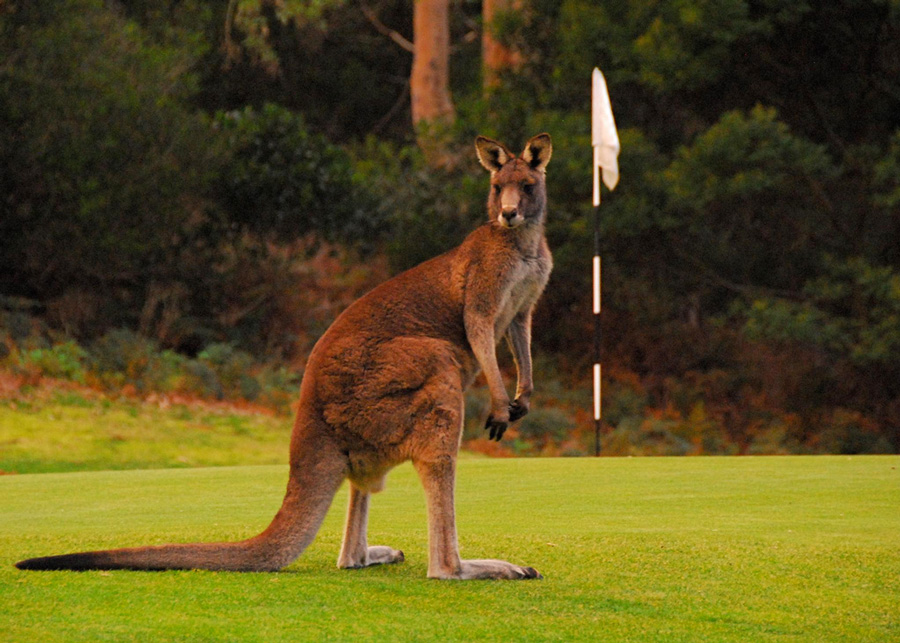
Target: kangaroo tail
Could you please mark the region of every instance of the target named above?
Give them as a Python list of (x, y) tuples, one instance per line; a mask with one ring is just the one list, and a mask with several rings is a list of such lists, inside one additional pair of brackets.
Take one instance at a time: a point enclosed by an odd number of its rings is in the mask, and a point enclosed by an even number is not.
[(267, 529), (257, 536), (240, 542), (177, 544), (84, 552), (28, 559), (16, 563), (17, 568), (25, 570), (110, 570), (121, 569), (146, 570), (200, 569), (219, 571), (275, 571), (293, 562), (313, 540), (346, 473), (346, 460), (320, 443), (314, 447), (308, 446), (292, 465), (286, 494), (281, 508)]

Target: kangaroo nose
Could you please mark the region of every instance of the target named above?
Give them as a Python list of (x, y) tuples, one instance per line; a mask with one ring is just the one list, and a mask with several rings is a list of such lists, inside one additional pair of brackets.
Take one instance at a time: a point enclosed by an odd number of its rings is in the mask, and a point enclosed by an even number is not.
[(503, 206), (501, 213), (505, 219), (510, 220), (514, 218), (517, 214), (517, 206)]

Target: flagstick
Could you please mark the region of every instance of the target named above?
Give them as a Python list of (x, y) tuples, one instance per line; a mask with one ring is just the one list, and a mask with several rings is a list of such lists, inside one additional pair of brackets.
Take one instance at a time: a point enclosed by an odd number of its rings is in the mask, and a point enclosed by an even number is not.
[(601, 261), (600, 256), (599, 207), (594, 207), (594, 242), (593, 273), (593, 285), (594, 295), (593, 300), (594, 336), (594, 403), (595, 437), (595, 457), (600, 455), (601, 411), (602, 399), (601, 390), (602, 332), (600, 312), (601, 306)]
[(603, 175), (603, 181), (611, 191), (617, 186), (619, 174), (617, 158), (620, 149), (620, 145), (605, 79), (599, 68), (594, 68), (592, 75), (591, 108), (593, 160), (594, 249), (593, 268), (594, 359), (594, 409), (595, 431), (595, 456), (600, 456), (601, 413), (602, 393), (601, 388), (602, 376), (601, 365), (602, 331), (600, 319), (601, 303), (600, 220), (599, 208), (601, 199), (601, 167)]
[(592, 271), (593, 275), (593, 302), (594, 336), (593, 354), (594, 360), (593, 374), (594, 392), (595, 453), (595, 458), (600, 455), (601, 416), (602, 396), (602, 374), (601, 363), (602, 331), (600, 314), (602, 302), (600, 242), (600, 173), (597, 148), (594, 148), (594, 176), (593, 195), (594, 217), (594, 251)]

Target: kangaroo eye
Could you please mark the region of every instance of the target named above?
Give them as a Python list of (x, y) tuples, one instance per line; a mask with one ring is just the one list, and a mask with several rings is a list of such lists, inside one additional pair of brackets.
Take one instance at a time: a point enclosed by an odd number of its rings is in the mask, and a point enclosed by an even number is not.
[(524, 184), (523, 186), (523, 190), (525, 194), (530, 196), (533, 194), (534, 190), (534, 185), (532, 184)]
[(501, 187), (499, 184), (495, 184), (494, 183), (493, 188), (494, 193), (499, 195), (501, 191)]

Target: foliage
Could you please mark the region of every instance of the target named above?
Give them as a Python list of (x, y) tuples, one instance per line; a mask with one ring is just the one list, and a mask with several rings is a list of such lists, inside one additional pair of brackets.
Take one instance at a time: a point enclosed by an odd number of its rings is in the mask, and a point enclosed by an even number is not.
[(256, 61), (273, 71), (278, 70), (279, 58), (272, 46), (270, 36), (272, 21), (285, 25), (291, 24), (303, 26), (312, 24), (321, 28), (325, 26), (323, 16), (326, 9), (343, 4), (343, 0), (235, 0), (229, 8), (230, 12), (228, 28), (235, 28), (242, 36), (241, 48), (230, 42), (231, 47), (228, 54), (236, 58), (242, 49), (251, 54)]
[(816, 346), (861, 367), (889, 367), (900, 362), (900, 274), (889, 266), (873, 266), (862, 258), (853, 258), (843, 262), (833, 261), (827, 264), (827, 272), (807, 282), (804, 290), (809, 299), (799, 302), (774, 298), (756, 300), (747, 313), (747, 331), (749, 336), (785, 342), (797, 342)]
[(315, 232), (323, 238), (348, 242), (364, 240), (373, 243), (384, 224), (375, 203), (362, 182), (355, 179), (349, 157), (343, 150), (330, 144), (320, 135), (310, 133), (301, 115), (268, 103), (260, 110), (248, 107), (243, 110), (220, 114), (215, 122), (226, 136), (232, 154), (219, 182), (218, 194), (221, 205), (232, 224), (267, 239), (289, 241)]
[(175, 355), (166, 360), (160, 352), (157, 343), (126, 329), (112, 330), (94, 342), (91, 348), (91, 367), (100, 379), (109, 385), (122, 387), (126, 384), (133, 386), (139, 391), (147, 391), (161, 388), (171, 374)]
[[(900, 32), (900, 16), (892, 5), (876, 3), (851, 9), (777, 2), (759, 6), (744, 2), (680, 3), (599, 3), (573, 0), (564, 3), (532, 2), (533, 17), (519, 28), (524, 38), (547, 54), (505, 85), (519, 100), (566, 145), (587, 149), (587, 120), (571, 124), (554, 116), (565, 109), (586, 109), (585, 88), (590, 67), (598, 63), (606, 73), (623, 143), (621, 184), (602, 206), (604, 274), (604, 320), (608, 365), (640, 375), (644, 410), (625, 416), (613, 407), (612, 430), (640, 452), (648, 435), (685, 437), (678, 423), (709, 425), (724, 443), (704, 446), (715, 451), (749, 448), (769, 427), (788, 426), (782, 448), (823, 448), (810, 437), (827, 430), (839, 409), (854, 409), (897, 449), (896, 421), (900, 398), (894, 364), (875, 355), (891, 355), (898, 322), (882, 295), (879, 302), (859, 284), (840, 296), (841, 282), (857, 280), (838, 268), (861, 261), (886, 282), (898, 267), (896, 201), (898, 101), (896, 93), (881, 90), (900, 64), (887, 43)], [(587, 177), (554, 177), (555, 165), (550, 170), (551, 244), (558, 261), (545, 301), (553, 310), (578, 312), (578, 323), (565, 316), (569, 331), (563, 336), (552, 312), (539, 320), (551, 333), (536, 333), (536, 341), (551, 349), (588, 355), (589, 319), (583, 292), (589, 292), (584, 267), (590, 246)], [(792, 346), (783, 360), (763, 356), (785, 348), (772, 325), (816, 338)], [(672, 409), (669, 403), (686, 385), (696, 390), (693, 406)], [(798, 73), (810, 51), (828, 51), (811, 74)], [(871, 62), (863, 74), (841, 66), (840, 58), (864, 57)], [(852, 37), (839, 36), (834, 18), (857, 29)], [(862, 92), (852, 102), (836, 100), (851, 85)], [(753, 328), (768, 323), (771, 331), (763, 336)], [(826, 356), (810, 356), (809, 350), (826, 350)], [(670, 441), (667, 451), (683, 449)]]
[[(356, 168), (361, 178), (377, 200), (377, 217), (390, 223), (386, 253), (394, 270), (404, 270), (444, 252), (460, 242), (471, 229), (486, 219), (483, 205), (487, 197), (487, 182), (481, 174), (472, 174), (475, 163), (467, 163), (464, 171), (459, 165), (436, 169), (428, 166), (423, 155), (417, 148), (405, 147), (369, 138), (356, 151)], [(466, 150), (468, 156), (474, 157), (474, 148)]]
[(900, 129), (894, 133), (887, 152), (883, 158), (876, 162), (874, 169), (874, 181), (876, 192), (873, 202), (876, 206), (887, 208), (895, 208), (900, 205)]
[(214, 344), (207, 347), (197, 355), (197, 360), (207, 365), (215, 375), (221, 388), (221, 395), (228, 395), (253, 401), (258, 397), (262, 386), (250, 373), (254, 361), (252, 356), (245, 351), (240, 350), (229, 344)]
[[(171, 348), (193, 351), (210, 342), (232, 339), (221, 321), (238, 318), (248, 326), (261, 323), (234, 313), (248, 305), (229, 292), (239, 279), (243, 293), (253, 293), (269, 272), (272, 239), (293, 243), (301, 236), (374, 245), (383, 226), (365, 189), (356, 181), (347, 154), (306, 130), (301, 117), (276, 107), (239, 110), (212, 120), (190, 103), (200, 87), (194, 69), (209, 47), (203, 31), (188, 35), (195, 21), (211, 18), (190, 2), (164, 19), (172, 21), (171, 30), (162, 27), (151, 9), (132, 5), (125, 14), (111, 12), (98, 0), (69, 0), (44, 10), (19, 7), (0, 15), (7, 64), (0, 68), (0, 161), (11, 170), (0, 177), (5, 196), (0, 224), (0, 287), (4, 295), (34, 300), (51, 326), (86, 341), (117, 327), (131, 327)], [(126, 17), (129, 13), (156, 27), (144, 27)]]
[[(174, 259), (197, 237), (203, 218), (197, 200), (216, 164), (216, 145), (210, 145), (205, 120), (184, 103), (196, 87), (196, 78), (189, 71), (198, 52), (154, 43), (133, 25), (107, 10), (101, 1), (71, 0), (40, 7), (22, 5), (2, 17), (4, 67), (0, 71), (0, 117), (5, 124), (0, 132), (0, 162), (8, 169), (3, 179), (3, 213), (0, 217), (0, 272), (5, 293), (52, 300), (70, 293), (83, 293), (82, 301), (103, 311), (84, 312), (85, 323), (97, 324), (97, 317), (134, 321), (135, 298), (152, 279), (174, 279), (181, 264)], [(90, 293), (99, 291), (117, 294), (92, 303)], [(67, 316), (77, 328), (79, 320), (75, 314)]]
[[(337, 0), (262, 2), (258, 0), (238, 0), (230, 5), (238, 9), (229, 32), (224, 3), (219, 4), (222, 14), (214, 19), (215, 28), (209, 38), (225, 46), (209, 54), (199, 97), (206, 109), (240, 109), (247, 105), (259, 107), (266, 103), (276, 103), (303, 114), (312, 131), (346, 142), (348, 138), (387, 133), (401, 137), (410, 133), (409, 81), (410, 53), (390, 42), (372, 26), (358, 4)], [(377, 10), (382, 21), (409, 37), (412, 26), (412, 4), (399, 0), (379, 3)]]
[(568, 414), (557, 408), (548, 408), (544, 409), (536, 409), (523, 418), (517, 429), (520, 435), (525, 438), (537, 438), (546, 441), (554, 439), (561, 440), (574, 429), (574, 422)]
[(299, 376), (282, 365), (259, 364), (248, 352), (237, 349), (231, 344), (210, 344), (193, 359), (169, 350), (160, 349), (158, 343), (127, 329), (116, 329), (102, 336), (86, 348), (70, 340), (52, 343), (39, 335), (31, 335), (19, 342), (2, 343), (8, 352), (0, 358), (0, 367), (15, 378), (18, 387), (36, 385), (46, 376), (115, 393), (122, 391), (147, 397), (175, 395), (187, 395), (210, 399), (257, 402), (281, 413), (289, 412), (299, 387)]
[(70, 380), (79, 383), (85, 383), (85, 364), (88, 354), (83, 348), (73, 341), (68, 341), (48, 348), (32, 348), (20, 352), (18, 360), (19, 366), (28, 371), (35, 370), (43, 375)]
[[(346, 246), (367, 250), (365, 269), (385, 259), (396, 272), (446, 250), (483, 219), (486, 177), (473, 158), (471, 138), (484, 133), (516, 147), (539, 130), (553, 134), (548, 233), (556, 267), (535, 320), (535, 354), (550, 353), (565, 366), (565, 389), (589, 390), (590, 319), (588, 266), (591, 247), (589, 74), (595, 64), (606, 72), (622, 143), (620, 186), (601, 206), (605, 370), (628, 381), (607, 380), (610, 439), (629, 452), (744, 452), (758, 450), (900, 450), (900, 400), (895, 282), (900, 269), (900, 97), (896, 90), (900, 13), (896, 2), (807, 3), (782, 0), (636, 1), (532, 0), (493, 26), (496, 37), (514, 49), (521, 63), (486, 94), (480, 76), (480, 3), (455, 3), (451, 15), (451, 82), (457, 114), (434, 170), (415, 146), (408, 102), (409, 54), (382, 33), (411, 38), (412, 3), (387, 0), (365, 10), (342, 0), (225, 3), (69, 0), (56, 3), (20, 3), (0, 8), (0, 191), (0, 305), (3, 353), (20, 355), (22, 336), (56, 333), (27, 368), (78, 371), (58, 362), (72, 336), (87, 347), (112, 330), (126, 328), (154, 341), (152, 354), (180, 350), (134, 371), (136, 380), (227, 394), (242, 389), (228, 365), (195, 358), (215, 343), (264, 361), (301, 358), (342, 306), (386, 273), (377, 269), (353, 278), (346, 262), (362, 259)], [(575, 431), (553, 448), (584, 450), (586, 419), (574, 413)], [(343, 263), (323, 259), (323, 247), (344, 258)]]
[[(824, 148), (792, 135), (773, 110), (757, 106), (749, 113), (729, 112), (688, 146), (681, 148), (663, 175), (666, 180), (673, 226), (666, 231), (674, 257), (683, 266), (685, 287), (695, 291), (760, 289), (795, 290), (816, 263), (816, 254), (833, 245), (834, 231), (814, 200), (832, 171)], [(735, 248), (741, 248), (741, 260), (735, 261)], [(798, 181), (808, 186), (806, 190), (796, 191)]]

